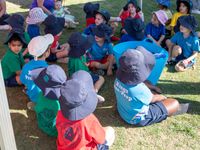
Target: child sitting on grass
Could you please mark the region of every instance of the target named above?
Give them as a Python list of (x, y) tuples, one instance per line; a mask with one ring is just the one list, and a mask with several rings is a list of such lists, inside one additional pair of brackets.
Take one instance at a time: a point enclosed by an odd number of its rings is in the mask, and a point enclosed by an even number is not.
[(199, 51), (200, 51), (199, 40), (197, 36), (196, 35), (195, 30), (197, 27), (197, 23), (194, 17), (195, 16), (188, 15), (190, 16), (183, 16), (179, 19), (180, 25), (180, 32), (177, 32), (171, 39), (166, 41), (166, 44), (168, 48), (169, 54), (168, 64), (176, 64), (175, 68), (177, 72), (178, 71), (184, 71), (192, 67), (195, 63), (195, 58), (196, 58)]
[(48, 67), (44, 68), (39, 68), (31, 71), (31, 75), (32, 79), (36, 85), (40, 88), (42, 92), (40, 92), (37, 102), (35, 105), (36, 106), (32, 105), (36, 113), (38, 126), (43, 132), (50, 136), (57, 137), (56, 120), (57, 113), (60, 109), (60, 105), (58, 99), (60, 96), (60, 90), (61, 86), (63, 86), (67, 79), (66, 75), (64, 71), (60, 66), (56, 65), (49, 65)]
[[(52, 35), (50, 34), (49, 34), (42, 36), (38, 36), (32, 39), (28, 45), (28, 50), (30, 55), (31, 54), (34, 58), (26, 64), (24, 66), (22, 69), (22, 71), (20, 77), (21, 82), (25, 85), (26, 89), (25, 92), (28, 96), (31, 101), (33, 102), (37, 102), (39, 94), (41, 91), (34, 83), (31, 77), (30, 72), (35, 69), (40, 68), (46, 68), (48, 65), (46, 61), (44, 60), (49, 56), (50, 52), (50, 47), (53, 41), (54, 40)], [(32, 11), (34, 9), (33, 7)]]
[(188, 108), (188, 104), (179, 105), (179, 103), (176, 99), (168, 98), (162, 95), (158, 94), (152, 94), (149, 88), (145, 85), (144, 81), (148, 78), (154, 66), (155, 62), (155, 58), (153, 54), (144, 49), (135, 48), (137, 49), (129, 49), (123, 53), (119, 60), (119, 67), (116, 74), (116, 79), (114, 84), (114, 88), (117, 101), (117, 108), (120, 115), (124, 121), (135, 126), (142, 126), (140, 127), (146, 126), (163, 121), (169, 116), (175, 115), (187, 112)]
[(84, 36), (77, 32), (74, 32), (69, 38), (68, 42), (70, 46), (70, 50), (68, 55), (69, 57), (68, 68), (69, 76), (70, 76), (75, 72), (79, 70), (83, 70), (89, 72), (93, 80), (95, 90), (98, 94), (99, 89), (100, 89), (104, 82), (104, 78), (103, 77), (93, 73), (89, 71), (89, 70), (86, 58), (86, 51), (92, 46), (94, 39), (93, 41), (93, 37), (89, 36), (88, 37)]
[(61, 89), (61, 95), (59, 99), (61, 109), (62, 110), (58, 111), (56, 122), (56, 127), (58, 131), (57, 146), (57, 150), (84, 150), (89, 149), (108, 150), (113, 143), (115, 139), (115, 132), (113, 128), (108, 126), (109, 127), (103, 127), (93, 113), (95, 110), (98, 102), (97, 95), (93, 87), (93, 82), (91, 77), (89, 73), (85, 71), (78, 71), (72, 75), (72, 79), (67, 81)]
[(177, 33), (177, 29), (175, 27), (177, 23), (179, 17), (183, 16), (184, 15), (189, 15), (192, 8), (192, 2), (189, 0), (177, 0), (176, 4), (177, 6), (177, 12), (173, 14), (170, 25), (171, 35), (173, 35), (176, 31)]
[(66, 63), (67, 59), (66, 61), (67, 54), (68, 56), (69, 45), (66, 43), (62, 45), (59, 44), (59, 40), (61, 35), (62, 35), (62, 31), (64, 27), (65, 22), (64, 18), (55, 17), (54, 15), (49, 15), (45, 20), (44, 22), (45, 28), (44, 30), (45, 34), (52, 34), (54, 36), (54, 40), (51, 46), (50, 55), (47, 59), (47, 61), (52, 62), (58, 61), (61, 62)]
[(39, 36), (40, 34), (40, 24), (44, 21), (47, 16), (43, 11), (41, 8), (37, 7), (34, 8), (29, 11), (29, 14), (27, 18), (26, 19), (27, 27), (27, 31), (31, 39), (34, 37)]
[(147, 24), (145, 31), (146, 37), (151, 39), (152, 40), (159, 46), (161, 46), (163, 41), (165, 38), (165, 24), (168, 19), (166, 13), (162, 10), (158, 10), (160, 11), (153, 12), (151, 20), (151, 22)]
[(95, 15), (96, 11), (98, 11), (100, 6), (99, 3), (94, 4), (90, 2), (89, 2), (85, 4), (83, 8), (84, 11), (86, 15), (86, 27), (87, 27), (92, 24), (95, 24)]
[(99, 25), (102, 24), (108, 24), (109, 20), (110, 20), (110, 16), (109, 12), (105, 10), (100, 10), (102, 11), (96, 11), (95, 14), (95, 24), (92, 24), (87, 27), (84, 31), (83, 34), (88, 35), (93, 35), (94, 37), (93, 28), (94, 28)]
[(93, 30), (95, 41), (91, 48), (88, 51), (88, 55), (87, 57), (89, 61), (89, 68), (93, 69), (91, 70), (100, 69), (104, 69), (107, 71), (107, 75), (111, 75), (113, 74), (112, 69), (114, 61), (113, 51), (113, 47), (111, 42), (110, 41), (110, 36), (112, 32), (111, 28), (107, 25), (105, 24), (101, 24), (97, 26), (93, 29)]
[(20, 80), (20, 76), (22, 68), (25, 63), (22, 53), (22, 51), (21, 53), (23, 47), (26, 47), (27, 44), (25, 39), (23, 30), (14, 28), (14, 29), (11, 30), (5, 43), (7, 46), (8, 44), (8, 48), (5, 54), (2, 59), (1, 63), (2, 67), (4, 82), (5, 82), (5, 86), (10, 87), (18, 86), (22, 84)]
[(55, 11), (54, 9), (53, 14), (57, 17), (61, 17), (65, 19), (65, 26), (68, 28), (76, 28), (76, 24), (77, 26), (78, 24), (80, 23), (75, 21), (75, 17), (69, 14), (71, 13), (69, 12), (68, 8), (64, 8), (62, 5), (62, 1), (61, 0), (57, 0), (56, 2), (55, 0)]

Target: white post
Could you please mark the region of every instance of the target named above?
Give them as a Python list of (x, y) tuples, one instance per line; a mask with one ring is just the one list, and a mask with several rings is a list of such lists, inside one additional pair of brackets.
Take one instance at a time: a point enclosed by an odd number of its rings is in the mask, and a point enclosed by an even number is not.
[(11, 119), (9, 109), (5, 87), (3, 77), (1, 63), (0, 65), (0, 149), (3, 150), (17, 150), (13, 130)]
[(142, 11), (142, 7), (143, 1), (142, 0), (139, 0), (139, 6), (141, 9)]

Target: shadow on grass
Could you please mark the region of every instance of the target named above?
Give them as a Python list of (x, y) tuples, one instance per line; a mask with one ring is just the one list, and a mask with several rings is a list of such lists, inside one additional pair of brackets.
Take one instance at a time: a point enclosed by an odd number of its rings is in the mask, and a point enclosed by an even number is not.
[(159, 86), (162, 90), (163, 89), (164, 94), (168, 94), (179, 95), (177, 94), (184, 95), (199, 95), (200, 93), (200, 82), (183, 82), (179, 81), (165, 80), (160, 80)]

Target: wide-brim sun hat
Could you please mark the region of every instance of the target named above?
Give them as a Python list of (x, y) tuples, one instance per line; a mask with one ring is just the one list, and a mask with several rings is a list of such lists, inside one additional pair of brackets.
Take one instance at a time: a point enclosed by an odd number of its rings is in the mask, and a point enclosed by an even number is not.
[(49, 33), (53, 35), (54, 36), (61, 32), (63, 30), (65, 23), (65, 19), (61, 17), (56, 17), (53, 15), (49, 15), (44, 21), (45, 28), (44, 30), (45, 34), (48, 34)]
[(165, 6), (168, 8), (170, 7), (170, 0), (156, 0), (158, 4)]
[(187, 16), (181, 16), (178, 20), (180, 24), (181, 25), (186, 28), (190, 30), (191, 30), (191, 31), (195, 36), (195, 31), (198, 26), (198, 24), (194, 16), (189, 15)]
[(26, 19), (26, 23), (29, 24), (34, 24), (41, 23), (45, 20), (47, 16), (40, 7), (36, 7), (32, 9), (29, 11), (29, 14), (27, 18)]
[(84, 55), (87, 49), (88, 51), (89, 47), (90, 49), (92, 45), (94, 41), (94, 40), (93, 36), (89, 35), (89, 36), (82, 35), (81, 33), (77, 32), (73, 33), (72, 33), (68, 40), (68, 42), (70, 46), (70, 50), (68, 54), (69, 57), (78, 58)]
[(8, 18), (4, 21), (9, 24), (12, 28), (19, 28), (24, 30), (24, 17), (21, 15), (16, 13), (14, 14), (13, 14)]
[(143, 21), (139, 18), (128, 18), (125, 20), (125, 24), (124, 27), (127, 33), (134, 38), (134, 39), (139, 41), (144, 39), (144, 35), (145, 35), (144, 33), (145, 25)]
[(129, 49), (123, 53), (119, 60), (119, 67), (116, 74), (117, 79), (121, 81), (123, 83), (129, 85), (136, 85), (141, 83), (145, 81), (149, 76), (152, 70), (155, 63), (155, 58), (153, 54), (152, 54), (148, 51), (144, 49), (138, 48), (140, 49)]
[(159, 10), (152, 13), (155, 14), (160, 23), (165, 26), (166, 21), (167, 23), (168, 18), (167, 13), (166, 15), (165, 11), (161, 10)]
[(35, 37), (32, 39), (31, 40), (28, 45), (28, 49), (29, 53), (30, 54), (35, 57), (36, 60), (37, 58), (37, 57), (41, 56), (48, 48), (50, 44), (52, 44), (54, 40), (54, 38), (52, 34), (47, 34), (43, 36), (39, 36)]
[(65, 83), (67, 79), (67, 77), (64, 71), (60, 66), (56, 65), (50, 65), (46, 68), (41, 68), (35, 69), (30, 72), (31, 77), (34, 82), (42, 91), (44, 96), (50, 99), (54, 100), (58, 100), (60, 96), (60, 89)]
[(9, 42), (13, 35), (14, 36), (15, 35), (19, 37), (19, 38), (23, 44), (23, 48), (27, 47), (27, 42), (24, 35), (24, 30), (21, 28), (13, 28), (8, 35), (8, 36), (5, 42), (3, 43), (6, 45), (8, 45)]
[(99, 11), (95, 11), (95, 16), (97, 14), (101, 14), (106, 22), (107, 24), (109, 21), (111, 16), (109, 12), (105, 10), (101, 10)]
[(59, 99), (60, 104), (61, 108), (61, 111), (64, 117), (68, 119), (73, 121), (80, 120), (85, 118), (95, 111), (98, 101), (96, 92), (95, 91), (93, 86), (93, 82), (91, 77), (86, 71), (84, 76), (83, 72), (78, 72), (77, 75), (73, 75), (71, 80), (68, 80), (65, 84), (61, 89), (61, 95)]

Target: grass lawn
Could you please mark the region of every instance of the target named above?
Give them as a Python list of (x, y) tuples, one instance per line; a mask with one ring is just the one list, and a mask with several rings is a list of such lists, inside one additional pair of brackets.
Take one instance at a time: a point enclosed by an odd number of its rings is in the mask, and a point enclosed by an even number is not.
[[(106, 126), (107, 125), (113, 126), (116, 132), (116, 140), (114, 144), (111, 148), (113, 150), (119, 150), (156, 149), (160, 150), (164, 149), (177, 150), (188, 150), (193, 149), (195, 150), (200, 149), (199, 142), (200, 144), (200, 56), (195, 69), (184, 73), (175, 73), (173, 67), (166, 67), (163, 72), (158, 85), (162, 90), (166, 96), (176, 98), (181, 102), (188, 102), (191, 104), (191, 108), (187, 114), (169, 118), (161, 123), (142, 128), (135, 128), (127, 124), (120, 118), (116, 108), (116, 102), (113, 87), (113, 82), (116, 77), (106, 77), (106, 82), (99, 94), (103, 95), (106, 99), (106, 102), (98, 106), (95, 112), (101, 123)], [(22, 88), (6, 88), (16, 140), (17, 146), (19, 150), (56, 150), (56, 139), (47, 136), (38, 129), (36, 122), (36, 117), (34, 112), (27, 110), (26, 105), (28, 98), (22, 92)], [(63, 3), (70, 7), (72, 14), (76, 16), (80, 22), (80, 26), (76, 29), (78, 31), (82, 31), (85, 26), (85, 17), (82, 10), (83, 4), (86, 0), (67, 0)], [(28, 12), (28, 7), (32, 0), (7, 0), (8, 13), (18, 12), (26, 16)], [(99, 1), (101, 8), (109, 10), (112, 15), (116, 16), (127, 0), (107, 0), (105, 1)], [(157, 9), (156, 4), (154, 0), (143, 0), (143, 10), (145, 17), (145, 22), (149, 22), (152, 11)], [(0, 31), (0, 59), (5, 52), (5, 48), (3, 44), (7, 33)], [(61, 43), (66, 42), (70, 34), (75, 31), (75, 30), (68, 30), (66, 28), (61, 38)], [(172, 9), (175, 10), (175, 0), (173, 0)], [(61, 66), (66, 70), (66, 64)], [(197, 20), (200, 21), (200, 16), (197, 16)]]

